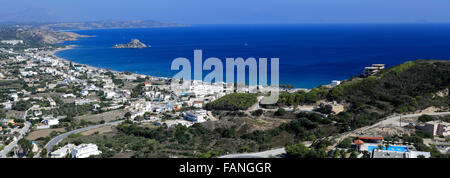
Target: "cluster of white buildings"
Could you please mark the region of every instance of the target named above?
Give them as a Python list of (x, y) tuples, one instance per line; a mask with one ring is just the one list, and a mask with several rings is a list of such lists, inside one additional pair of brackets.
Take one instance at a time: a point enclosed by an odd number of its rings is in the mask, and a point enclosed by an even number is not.
[(98, 149), (97, 145), (93, 144), (82, 144), (74, 148), (71, 152), (71, 157), (74, 158), (85, 158), (89, 157), (93, 155), (100, 155), (102, 152), (98, 150)]
[(100, 155), (102, 152), (98, 150), (98, 146), (94, 144), (82, 144), (78, 146), (76, 146), (73, 144), (68, 144), (63, 147), (62, 147), (55, 151), (50, 153), (50, 157), (53, 158), (63, 158), (69, 155), (70, 153), (70, 157), (73, 158), (87, 158), (93, 155)]
[(421, 158), (421, 157), (425, 158), (429, 158), (431, 157), (431, 153), (429, 152), (411, 151), (406, 152), (402, 152), (386, 150), (382, 150), (376, 149), (377, 150), (373, 150), (372, 157), (373, 158)]
[(369, 76), (374, 75), (384, 69), (385, 69), (385, 64), (372, 64), (371, 66), (367, 67), (364, 68), (364, 74), (365, 76)]
[[(40, 129), (47, 129), (51, 127), (51, 126), (58, 125), (59, 123), (59, 119), (65, 118), (65, 116), (60, 117), (56, 118), (52, 117), (54, 116), (48, 115), (47, 116), (43, 116), (42, 119), (41, 123), (35, 128)], [(35, 117), (30, 119), (34, 120), (32, 119), (38, 119), (38, 117)]]
[(139, 116), (145, 116), (143, 115), (147, 112), (152, 112), (152, 106), (151, 102), (145, 100), (145, 99), (141, 99), (137, 101), (132, 103), (132, 104), (129, 108), (129, 109), (131, 113), (131, 119), (133, 119)]
[(187, 111), (183, 113), (185, 119), (192, 122), (198, 123), (205, 122), (206, 120), (206, 111), (204, 110), (196, 110), (192, 111)]
[(6, 44), (15, 45), (19, 44), (23, 44), (23, 40), (1, 40), (1, 43)]

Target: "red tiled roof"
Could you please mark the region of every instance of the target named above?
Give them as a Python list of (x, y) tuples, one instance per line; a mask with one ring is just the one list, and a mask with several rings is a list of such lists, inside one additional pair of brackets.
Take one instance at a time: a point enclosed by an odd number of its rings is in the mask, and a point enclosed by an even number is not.
[(360, 144), (364, 144), (364, 142), (363, 141), (358, 139), (359, 140), (355, 140), (354, 143), (356, 145)]

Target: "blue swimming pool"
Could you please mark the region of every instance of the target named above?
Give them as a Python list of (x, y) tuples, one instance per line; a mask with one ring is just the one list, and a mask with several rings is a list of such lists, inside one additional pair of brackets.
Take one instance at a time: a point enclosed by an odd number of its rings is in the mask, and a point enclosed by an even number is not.
[[(408, 148), (403, 146), (389, 146), (387, 150), (391, 151), (404, 152), (408, 152)], [(368, 151), (372, 151), (374, 149), (378, 149), (378, 146), (368, 146)], [(386, 150), (386, 147), (383, 147), (383, 150)]]

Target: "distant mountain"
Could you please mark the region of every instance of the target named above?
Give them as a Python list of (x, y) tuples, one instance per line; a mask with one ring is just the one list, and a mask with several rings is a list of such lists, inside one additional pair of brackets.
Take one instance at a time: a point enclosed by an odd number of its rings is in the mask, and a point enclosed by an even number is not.
[(29, 45), (40, 46), (45, 46), (49, 44), (53, 44), (60, 43), (66, 41), (71, 41), (76, 40), (81, 37), (87, 37), (85, 36), (70, 32), (56, 32), (52, 30), (31, 29), (13, 28), (0, 28), (0, 40), (23, 40), (25, 44)]
[(64, 41), (71, 41), (85, 36), (70, 32), (65, 32), (63, 31), (78, 30), (101, 29), (112, 29), (135, 28), (146, 28), (169, 27), (178, 27), (189, 26), (184, 24), (168, 23), (151, 20), (118, 21), (111, 20), (109, 21), (75, 22), (60, 22), (56, 23), (42, 22), (0, 22), (0, 39), (17, 39), (24, 40), (28, 44), (42, 45), (47, 44), (53, 44), (60, 43)]
[(60, 17), (53, 13), (50, 9), (42, 8), (29, 8), (24, 10), (15, 12), (0, 12), (0, 27), (14, 27), (29, 28), (47, 30), (63, 31), (66, 30), (77, 30), (100, 29), (108, 29), (131, 28), (143, 28), (166, 27), (171, 27), (188, 26), (185, 24), (174, 23), (155, 21), (157, 20), (113, 20), (91, 21), (74, 22), (68, 21), (63, 21)]
[(65, 30), (79, 30), (100, 29), (112, 29), (135, 28), (144, 28), (167, 27), (178, 27), (189, 26), (184, 24), (161, 22), (153, 20), (140, 20), (124, 21), (106, 20), (104, 21), (81, 22), (69, 22), (53, 23), (43, 24), (37, 25), (38, 28), (43, 29), (49, 29), (58, 31)]
[(42, 8), (29, 8), (21, 11), (20, 11), (9, 13), (0, 12), (0, 22), (6, 23), (4, 22), (24, 23), (34, 23), (55, 22), (60, 21), (60, 19), (48, 9)]
[(29, 28), (45, 30), (53, 30), (57, 31), (76, 30), (103, 29), (135, 28), (144, 28), (167, 27), (174, 27), (189, 26), (185, 24), (163, 22), (152, 20), (112, 20), (90, 21), (74, 22), (61, 20), (61, 18), (54, 14), (51, 10), (43, 8), (30, 8), (21, 11), (9, 13), (4, 12), (0, 12), (0, 27), (12, 27)]

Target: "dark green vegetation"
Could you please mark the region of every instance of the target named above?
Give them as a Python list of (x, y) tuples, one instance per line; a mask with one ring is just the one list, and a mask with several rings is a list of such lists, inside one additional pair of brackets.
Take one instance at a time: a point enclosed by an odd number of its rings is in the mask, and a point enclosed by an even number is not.
[[(280, 137), (284, 136), (289, 135), (291, 139), (287, 142), (283, 143), (284, 144), (294, 143), (302, 141), (317, 141), (323, 138), (331, 135), (337, 133), (337, 126), (331, 123), (331, 121), (316, 114), (303, 113), (299, 113), (296, 118), (287, 123), (281, 125), (273, 129), (262, 131), (258, 130), (248, 134), (243, 135), (242, 138), (256, 141), (260, 145), (269, 147), (275, 142), (279, 142)], [(328, 146), (328, 143), (323, 145)]]
[(116, 127), (117, 131), (106, 136), (93, 134), (88, 136), (72, 136), (69, 141), (75, 143), (91, 142), (97, 144), (103, 153), (100, 157), (111, 157), (125, 153), (127, 149), (132, 151), (129, 156), (136, 157), (166, 157), (170, 156), (193, 157), (214, 157), (228, 153), (243, 152), (253, 152), (266, 150), (275, 147), (282, 147), (298, 141), (314, 141), (316, 148), (323, 149), (331, 143), (317, 139), (332, 134), (336, 130), (333, 125), (315, 114), (299, 114), (296, 118), (285, 124), (263, 131), (258, 130), (254, 131), (250, 130), (250, 125), (246, 124), (239, 124), (242, 120), (249, 119), (236, 116), (231, 116), (222, 119), (233, 121), (232, 126), (226, 127), (207, 128), (204, 124), (195, 124), (191, 127), (187, 127), (179, 125), (167, 129), (162, 126), (155, 126), (149, 125), (145, 126), (134, 124), (128, 121)]
[(450, 100), (449, 96), (439, 97), (435, 93), (450, 87), (450, 61), (432, 61), (418, 60), (398, 65), (384, 71), (377, 75), (360, 80), (353, 80), (342, 84), (332, 89), (326, 97), (330, 100), (344, 101), (350, 103), (350, 108), (344, 113), (337, 115), (335, 119), (352, 125), (356, 128), (372, 124), (384, 116), (394, 113), (400, 113), (411, 112), (432, 106), (449, 108), (450, 104)]
[(32, 142), (26, 139), (20, 139), (17, 143), (20, 147), (24, 155), (28, 157), (28, 158), (32, 158), (34, 155), (34, 153), (32, 151), (32, 147), (33, 147), (31, 143)]
[[(342, 125), (341, 132), (348, 131), (348, 125), (353, 129), (373, 124), (380, 119), (393, 113), (401, 113), (412, 112), (432, 106), (447, 108), (448, 109), (450, 105), (450, 99), (448, 95), (441, 97), (435, 94), (450, 87), (450, 61), (424, 60), (417, 60), (404, 63), (387, 69), (376, 75), (365, 78), (354, 78), (339, 85), (331, 89), (323, 88), (315, 88), (310, 92), (306, 93), (302, 91), (294, 93), (290, 93), (284, 92), (280, 94), (280, 99), (277, 104), (281, 106), (285, 105), (290, 106), (294, 105), (312, 103), (322, 99), (347, 103), (350, 106), (346, 108), (346, 112), (339, 113), (338, 115), (331, 115), (330, 119), (337, 121)], [(318, 111), (328, 112), (330, 108), (323, 106)]]
[[(214, 127), (208, 127), (208, 123), (194, 125), (188, 128), (180, 125), (172, 128), (166, 128), (159, 126), (144, 126), (127, 122), (117, 127), (117, 133), (103, 138), (97, 135), (90, 137), (99, 137), (90, 142), (98, 144), (103, 153), (101, 156), (108, 157), (119, 154), (123, 154), (126, 150), (132, 150), (131, 156), (138, 157), (166, 157), (170, 156), (193, 157), (214, 157), (228, 153), (264, 151), (272, 148), (286, 146), (289, 158), (356, 157), (355, 149), (344, 151), (326, 152), (326, 147), (332, 144), (325, 137), (376, 123), (384, 117), (396, 113), (411, 112), (433, 106), (448, 109), (450, 102), (449, 95), (439, 96), (435, 94), (450, 87), (450, 61), (432, 61), (418, 60), (389, 68), (374, 76), (363, 78), (353, 78), (332, 89), (324, 88), (317, 88), (309, 92), (281, 93), (277, 106), (289, 106), (314, 103), (319, 100), (338, 101), (346, 104), (346, 111), (336, 115), (330, 114), (326, 119), (317, 114), (307, 113), (294, 114), (281, 109), (271, 113), (270, 117), (283, 123), (275, 127), (260, 129), (250, 129), (251, 125), (239, 123), (244, 120), (258, 122), (260, 118), (268, 117), (267, 113), (262, 110), (257, 110), (250, 113), (238, 110), (245, 110), (256, 102), (256, 94), (232, 93), (204, 106), (209, 110), (213, 110), (213, 114), (221, 112), (220, 122), (226, 120), (232, 123), (226, 126), (216, 123)], [(417, 149), (430, 151), (436, 157), (443, 156), (436, 153), (436, 149), (424, 146), (422, 139), (433, 137), (428, 134), (419, 131), (410, 136), (404, 135), (403, 139), (413, 143)], [(338, 145), (342, 148), (349, 148), (352, 140), (346, 139)], [(325, 113), (330, 113), (330, 107), (325, 105), (316, 110)], [(142, 86), (138, 86), (132, 91), (138, 95), (141, 91)], [(312, 142), (311, 148), (307, 148), (302, 144), (306, 141)], [(79, 143), (88, 137), (73, 138)], [(423, 117), (424, 122), (430, 118)]]
[(417, 119), (421, 122), (427, 122), (435, 120), (436, 119), (431, 116), (427, 115), (423, 115), (421, 116)]
[(233, 93), (224, 96), (210, 103), (206, 104), (205, 108), (208, 110), (229, 110), (233, 111), (240, 110), (244, 110), (248, 108), (257, 102), (256, 94), (242, 93)]
[(32, 104), (30, 102), (21, 100), (22, 101), (19, 101), (13, 105), (12, 109), (19, 111), (25, 111), (29, 109), (31, 106), (32, 108)]
[(324, 147), (317, 149), (312, 148), (312, 149), (307, 147), (302, 143), (298, 143), (296, 144), (290, 145), (286, 147), (286, 157), (289, 158), (325, 158), (329, 157), (326, 151), (325, 152), (325, 147)]
[[(316, 102), (320, 99), (324, 99), (328, 96), (329, 89), (321, 87), (317, 88), (313, 88), (310, 92), (300, 91), (292, 93), (285, 92), (281, 92), (278, 100), (277, 105), (295, 106), (303, 104), (311, 104)], [(270, 107), (270, 105), (266, 105), (266, 107)]]
[(126, 122), (116, 127), (116, 133), (108, 135), (93, 135), (81, 137), (70, 140), (73, 143), (92, 142), (98, 145), (100, 150), (104, 153), (99, 157), (112, 157), (118, 154), (124, 154), (128, 150), (132, 151), (129, 156), (138, 158), (151, 157), (167, 157), (171, 156), (188, 157), (213, 157), (224, 154), (227, 152), (235, 152), (239, 151), (242, 145), (251, 145), (250, 150), (254, 151), (256, 145), (250, 141), (239, 139), (235, 132), (230, 130), (228, 131), (221, 129), (210, 131), (198, 123), (188, 128), (184, 126), (179, 125), (169, 129), (154, 126), (150, 127), (139, 126), (130, 122)]

